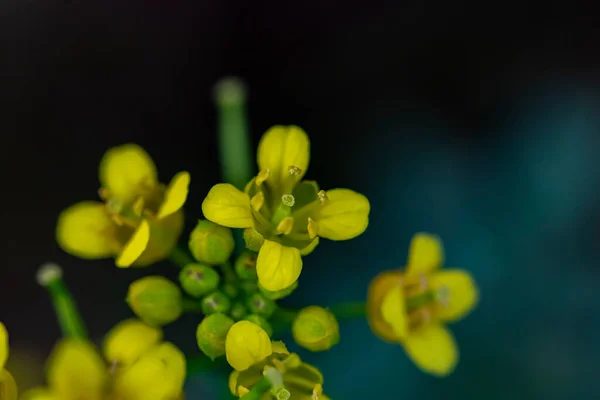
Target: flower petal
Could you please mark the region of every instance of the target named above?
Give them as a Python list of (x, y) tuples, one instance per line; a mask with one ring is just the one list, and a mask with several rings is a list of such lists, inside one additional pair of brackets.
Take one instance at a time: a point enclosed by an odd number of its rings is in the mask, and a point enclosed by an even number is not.
[(92, 400), (100, 400), (102, 396), (102, 391), (107, 377), (104, 362), (94, 347), (88, 342), (80, 340), (66, 339), (57, 344), (52, 354), (49, 364), (47, 377), (49, 385), (59, 398), (64, 399), (69, 399), (84, 398)]
[(267, 131), (262, 137), (259, 143), (257, 160), (260, 170), (269, 170), (269, 175), (267, 182), (276, 187), (280, 186), (289, 176), (289, 172), (288, 167), (293, 166), (298, 167), (302, 172), (295, 178), (300, 181), (308, 168), (310, 156), (310, 142), (306, 133), (300, 128), (296, 126), (274, 126)]
[(158, 344), (162, 338), (162, 330), (158, 328), (152, 327), (137, 319), (129, 319), (120, 323), (109, 332), (104, 342), (104, 354), (106, 359), (111, 362), (116, 360), (122, 365), (127, 365), (132, 363), (151, 348)]
[(0, 367), (0, 399), (5, 400), (17, 400), (18, 396), (17, 385), (13, 377), (10, 372)]
[(316, 237), (308, 246), (300, 250), (300, 254), (303, 256), (306, 256), (310, 254), (315, 250), (319, 243), (319, 237)]
[(252, 227), (253, 223), (253, 219), (248, 195), (242, 192), (230, 184), (217, 184), (211, 188), (202, 205), (202, 210), (205, 218), (215, 223), (232, 228), (245, 228)]
[(242, 320), (236, 323), (231, 327), (227, 335), (225, 344), (227, 361), (236, 371), (244, 371), (272, 354), (272, 343), (266, 332), (259, 326), (249, 321)]
[(326, 192), (328, 200), (317, 212), (313, 218), (319, 225), (319, 236), (325, 238), (332, 240), (346, 240), (351, 239), (363, 233), (368, 225), (369, 219), (370, 205), (368, 199), (363, 195), (348, 189), (333, 189)]
[(459, 357), (458, 349), (451, 332), (440, 324), (433, 324), (431, 325), (426, 325), (409, 336), (403, 343), (405, 350), (414, 363), (425, 372), (438, 376), (445, 376), (451, 373), (457, 364)]
[(407, 269), (407, 274), (411, 275), (421, 273), (426, 274), (431, 272), (440, 267), (444, 260), (444, 255), (443, 246), (438, 236), (426, 233), (418, 233), (414, 235), (410, 245)]
[(189, 186), (191, 178), (189, 172), (183, 171), (174, 176), (166, 190), (164, 199), (158, 211), (157, 218), (161, 219), (176, 212), (183, 207), (187, 198), (189, 190)]
[(455, 321), (465, 316), (476, 306), (479, 296), (477, 286), (469, 273), (465, 271), (453, 269), (449, 269), (437, 272), (430, 277), (430, 285), (437, 293), (438, 300), (436, 310), (436, 315), (441, 319), (445, 321)]
[(109, 149), (104, 155), (100, 163), (99, 174), (100, 181), (103, 187), (108, 189), (113, 196), (124, 202), (132, 201), (138, 194), (138, 189), (140, 184), (155, 184), (157, 181), (157, 174), (155, 164), (149, 155), (139, 146), (135, 144), (127, 144)]
[(392, 326), (383, 318), (382, 311), (382, 306), (384, 299), (391, 289), (399, 285), (402, 275), (401, 271), (385, 271), (376, 276), (372, 281), (369, 286), (367, 298), (367, 317), (371, 330), (378, 336), (384, 340), (390, 342), (397, 342), (398, 338)]
[(20, 400), (61, 400), (58, 395), (46, 388), (40, 387), (35, 388), (31, 389), (22, 394)]
[(164, 218), (157, 220), (149, 221), (150, 227), (150, 239), (144, 251), (134, 262), (131, 266), (140, 267), (144, 267), (162, 260), (168, 257), (177, 243), (183, 229), (184, 220), (183, 209), (173, 213)]
[(90, 201), (84, 201), (71, 206), (64, 210), (60, 215), (57, 223), (56, 236), (59, 246), (66, 252), (81, 258), (90, 259), (95, 259), (108, 258), (114, 256), (118, 251), (120, 246), (116, 238), (116, 226), (110, 218), (103, 203)]
[(0, 370), (2, 370), (5, 364), (8, 357), (9, 352), (8, 337), (8, 333), (4, 325), (0, 322)]
[(403, 339), (407, 336), (409, 327), (403, 290), (399, 284), (396, 286), (391, 288), (385, 296), (384, 296), (381, 307), (382, 318), (391, 326), (398, 339)]
[(122, 249), (122, 251), (116, 260), (116, 266), (122, 268), (131, 266), (141, 255), (146, 249), (150, 239), (150, 226), (147, 220), (142, 220), (142, 221), (132, 236)]
[(266, 290), (274, 292), (288, 288), (297, 281), (302, 269), (302, 261), (299, 249), (291, 247), (285, 247), (278, 243), (267, 240), (266, 239), (259, 251), (256, 268), (258, 277), (260, 283)]

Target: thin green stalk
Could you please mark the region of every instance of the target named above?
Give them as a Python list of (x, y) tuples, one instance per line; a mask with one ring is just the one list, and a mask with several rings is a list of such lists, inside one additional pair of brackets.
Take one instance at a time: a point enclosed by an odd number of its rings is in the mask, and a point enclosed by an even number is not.
[(338, 320), (350, 319), (355, 318), (362, 318), (366, 316), (366, 302), (348, 302), (334, 305), (329, 307), (329, 311), (335, 315)]
[(271, 387), (271, 383), (267, 377), (263, 376), (256, 385), (255, 384), (252, 388), (248, 393), (241, 397), (241, 399), (246, 400), (256, 400), (260, 399), (262, 395), (268, 391)]
[(173, 248), (173, 249), (169, 256), (169, 260), (170, 260), (175, 264), (182, 268), (189, 264), (191, 264), (195, 262), (193, 258), (188, 254), (186, 250), (185, 250), (178, 245)]

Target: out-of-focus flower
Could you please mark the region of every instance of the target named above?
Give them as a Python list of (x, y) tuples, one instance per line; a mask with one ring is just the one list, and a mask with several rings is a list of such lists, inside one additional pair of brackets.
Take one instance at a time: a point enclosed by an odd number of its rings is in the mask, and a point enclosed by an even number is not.
[(11, 374), (4, 368), (6, 362), (9, 354), (8, 333), (4, 325), (0, 321), (0, 399), (5, 400), (17, 400), (17, 386), (15, 381)]
[(445, 323), (458, 320), (466, 315), (476, 306), (478, 299), (478, 290), (472, 278), (467, 272), (455, 269), (439, 270), (444, 258), (442, 245), (438, 237), (420, 232), (414, 236), (410, 247), (408, 261), (405, 271), (396, 270), (381, 273), (370, 283), (367, 305), (367, 314), (370, 326), (373, 332), (386, 341), (401, 344), (410, 358), (424, 371), (437, 376), (445, 376), (452, 372), (458, 361), (458, 348), (450, 331), (445, 327)]
[(179, 399), (183, 393), (183, 385), (186, 374), (186, 365), (184, 356), (173, 344), (161, 341), (162, 333), (159, 329), (150, 327), (137, 320), (127, 320), (118, 325), (107, 335), (104, 345), (107, 364), (94, 345), (84, 340), (76, 339), (64, 339), (57, 344), (49, 360), (47, 375), (48, 387), (34, 389), (23, 395), (25, 400), (170, 400)]
[(315, 181), (301, 181), (309, 164), (309, 138), (303, 130), (294, 126), (275, 126), (264, 134), (259, 144), (257, 157), (260, 173), (246, 186), (245, 193), (228, 184), (217, 184), (209, 192), (202, 206), (205, 217), (218, 224), (233, 228), (246, 228), (245, 236), (247, 245), (251, 250), (259, 252), (256, 266), (259, 282), (266, 290), (274, 292), (288, 288), (297, 281), (302, 269), (302, 256), (311, 252), (316, 246), (320, 237), (332, 240), (348, 240), (360, 235), (367, 228), (370, 205), (365, 196), (347, 189), (320, 190)]
[(339, 343), (340, 337), (338, 321), (332, 313), (319, 306), (311, 306), (300, 310), (292, 325), (292, 333), (295, 341), (301, 346), (309, 350), (314, 352), (327, 350)]
[(170, 323), (179, 318), (183, 311), (182, 298), (182, 294), (180, 288), (175, 284), (169, 280), (161, 276), (148, 276), (135, 281), (130, 285), (126, 301), (137, 316), (147, 323), (154, 326), (162, 326)]
[(190, 251), (196, 260), (202, 263), (206, 263), (212, 265), (222, 264), (228, 261), (234, 249), (235, 243), (231, 229), (216, 224), (207, 220), (200, 220), (190, 235), (189, 242), (189, 247)]
[(85, 201), (74, 204), (63, 211), (58, 218), (56, 235), (58, 243), (64, 251), (76, 256), (87, 259), (115, 258), (117, 267), (146, 266), (167, 257), (175, 246), (183, 227), (183, 213), (182, 208), (187, 198), (190, 174), (184, 171), (176, 174), (168, 186), (159, 183), (155, 166), (149, 155), (140, 147), (134, 144), (126, 144), (108, 150), (101, 161), (99, 171), (101, 187), (99, 193), (104, 202), (94, 201)]
[(228, 316), (222, 313), (215, 313), (205, 317), (197, 327), (196, 336), (198, 347), (203, 353), (213, 360), (218, 357), (225, 355), (225, 343), (227, 335), (230, 329), (234, 325), (234, 320)]

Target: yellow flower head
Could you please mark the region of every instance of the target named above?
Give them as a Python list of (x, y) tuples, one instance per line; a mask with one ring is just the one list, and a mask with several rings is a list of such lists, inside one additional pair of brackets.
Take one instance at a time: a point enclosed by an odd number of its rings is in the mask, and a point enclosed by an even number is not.
[(386, 271), (377, 276), (370, 284), (367, 305), (367, 314), (372, 331), (386, 341), (401, 343), (408, 355), (419, 368), (434, 375), (443, 376), (452, 372), (458, 361), (458, 349), (452, 334), (443, 324), (455, 321), (465, 316), (476, 306), (478, 299), (478, 290), (472, 278), (467, 272), (455, 269), (439, 270), (444, 258), (442, 244), (436, 236), (420, 233), (414, 236), (409, 251), (408, 264), (405, 271)]
[(4, 366), (8, 357), (9, 352), (8, 341), (8, 334), (4, 325), (0, 321), (0, 400), (17, 400), (17, 387), (13, 377), (8, 371), (4, 369)]
[(203, 212), (206, 218), (218, 224), (233, 228), (246, 228), (252, 232), (244, 235), (251, 239), (252, 246), (260, 247), (257, 263), (257, 272), (260, 283), (266, 290), (275, 292), (291, 286), (299, 277), (302, 267), (301, 255), (309, 254), (318, 243), (319, 237), (334, 240), (348, 240), (360, 235), (367, 228), (370, 205), (365, 196), (347, 189), (320, 190), (316, 182), (302, 180), (309, 164), (309, 138), (303, 130), (295, 126), (275, 126), (266, 132), (259, 143), (257, 160), (260, 172), (246, 187), (244, 193), (229, 184), (217, 184), (211, 189), (202, 205)]
[(65, 209), (59, 217), (57, 227), (57, 240), (62, 249), (71, 254), (85, 259), (116, 258), (116, 265), (120, 267), (145, 266), (167, 257), (176, 243), (183, 227), (183, 213), (181, 209), (186, 201), (190, 179), (189, 173), (184, 171), (177, 174), (168, 186), (159, 183), (155, 166), (149, 155), (139, 145), (127, 144), (107, 150), (100, 164), (100, 195), (104, 202), (92, 201), (83, 201)]
[(242, 320), (236, 323), (230, 328), (227, 334), (225, 344), (226, 357), (228, 362), (235, 370), (242, 371), (263, 360), (272, 353), (272, 348), (271, 341), (268, 335), (260, 326), (249, 321)]
[(323, 394), (323, 376), (319, 370), (312, 365), (302, 362), (299, 356), (294, 353), (290, 354), (283, 342), (272, 341), (272, 354), (260, 362), (254, 364), (244, 371), (233, 371), (229, 378), (229, 387), (232, 394), (237, 397), (241, 397), (254, 387), (264, 375), (268, 374), (269, 369), (275, 369), (281, 377), (278, 388), (274, 388), (279, 397), (271, 391), (265, 393), (261, 399), (273, 400), (283, 398), (295, 399), (304, 400), (330, 400), (327, 396)]
[(31, 400), (154, 400), (175, 399), (182, 394), (184, 380), (186, 376), (184, 355), (173, 345), (166, 342), (160, 342), (163, 333), (158, 329), (147, 326), (136, 320), (127, 320), (118, 325), (107, 335), (104, 345), (106, 363), (93, 344), (80, 339), (64, 339), (57, 344), (49, 360), (47, 375), (48, 387), (35, 389), (26, 393), (24, 399)]

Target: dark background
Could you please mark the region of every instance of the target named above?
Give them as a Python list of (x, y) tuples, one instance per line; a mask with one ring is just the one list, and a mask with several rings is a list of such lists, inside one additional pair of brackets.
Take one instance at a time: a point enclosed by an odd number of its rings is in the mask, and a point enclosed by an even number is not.
[[(288, 302), (296, 306), (364, 299), (368, 281), (381, 270), (403, 266), (411, 234), (424, 230), (440, 234), (445, 240), (448, 264), (470, 270), (480, 285), (482, 300), (478, 310), (453, 329), (461, 346), (461, 363), (452, 377), (442, 380), (423, 375), (397, 348), (376, 340), (363, 320), (342, 324), (342, 343), (326, 354), (300, 354), (324, 370), (327, 390), (334, 399), (374, 398), (549, 399), (592, 399), (600, 397), (600, 386), (594, 377), (599, 354), (599, 275), (597, 250), (600, 188), (596, 161), (599, 148), (598, 93), (600, 28), (593, 8), (584, 9), (573, 2), (536, 3), (412, 1), (386, 5), (321, 2), (146, 1), (10, 1), (0, 4), (0, 140), (2, 186), (1, 216), (0, 317), (10, 331), (13, 350), (9, 365), (24, 387), (41, 382), (43, 361), (60, 333), (45, 292), (35, 284), (35, 269), (46, 260), (58, 261), (95, 338), (100, 338), (115, 322), (131, 314), (123, 301), (129, 282), (147, 273), (176, 273), (167, 263), (144, 270), (116, 270), (112, 261), (86, 262), (62, 253), (53, 240), (56, 217), (63, 208), (82, 199), (96, 199), (97, 165), (106, 148), (132, 141), (145, 147), (157, 164), (162, 182), (184, 169), (192, 172), (192, 189), (186, 208), (191, 230), (207, 190), (219, 180), (216, 140), (216, 115), (210, 89), (219, 78), (232, 74), (242, 77), (249, 87), (249, 121), (254, 143), (273, 124), (297, 124), (311, 135), (312, 155), (308, 178), (318, 180), (323, 188), (350, 187), (369, 196), (372, 206), (370, 228), (353, 242), (324, 243), (306, 260), (300, 288)], [(224, 390), (225, 379), (204, 374), (190, 379), (188, 398), (212, 398)], [(168, 336), (192, 354), (198, 353), (194, 346), (195, 318), (189, 317), (167, 329)]]

